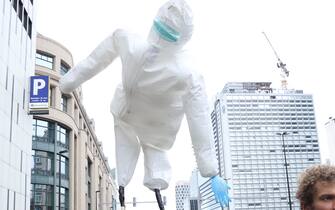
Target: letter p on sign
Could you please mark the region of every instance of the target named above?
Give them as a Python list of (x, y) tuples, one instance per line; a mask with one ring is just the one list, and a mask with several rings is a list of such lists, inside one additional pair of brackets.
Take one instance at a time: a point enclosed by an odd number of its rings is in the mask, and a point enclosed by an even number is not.
[(46, 84), (44, 80), (42, 79), (35, 79), (33, 82), (33, 95), (38, 95), (38, 91), (41, 89), (45, 88)]

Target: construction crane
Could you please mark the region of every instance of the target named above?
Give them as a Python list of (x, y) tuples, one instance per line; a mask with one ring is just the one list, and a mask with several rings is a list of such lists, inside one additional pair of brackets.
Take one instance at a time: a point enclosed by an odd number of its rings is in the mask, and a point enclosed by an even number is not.
[(281, 74), (280, 74), (282, 79), (281, 80), (281, 85), (282, 89), (287, 89), (287, 79), (289, 76), (289, 72), (286, 67), (286, 64), (282, 62), (273, 46), (270, 41), (265, 32), (262, 32), (267, 40), (275, 55), (278, 61), (277, 63), (277, 67), (281, 69)]

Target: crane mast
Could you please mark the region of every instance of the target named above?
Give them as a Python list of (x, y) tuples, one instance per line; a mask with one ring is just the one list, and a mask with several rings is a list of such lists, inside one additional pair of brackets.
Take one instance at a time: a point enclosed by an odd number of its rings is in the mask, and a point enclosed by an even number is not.
[(276, 57), (278, 62), (277, 61), (277, 66), (280, 70), (281, 68), (281, 85), (282, 89), (287, 89), (287, 79), (289, 76), (289, 72), (286, 67), (286, 64), (282, 62), (273, 46), (266, 34), (265, 32), (262, 32), (268, 42), (274, 53)]

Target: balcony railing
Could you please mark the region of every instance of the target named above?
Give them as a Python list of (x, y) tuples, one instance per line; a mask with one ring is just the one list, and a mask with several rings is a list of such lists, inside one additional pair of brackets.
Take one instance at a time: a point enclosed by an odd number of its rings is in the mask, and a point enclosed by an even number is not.
[(33, 175), (48, 176), (53, 176), (53, 171), (49, 170), (46, 170), (34, 168), (32, 169), (31, 170), (31, 174)]
[[(54, 143), (54, 139), (53, 138), (45, 137), (36, 136), (32, 136), (32, 140), (35, 141), (47, 143), (52, 143), (52, 144)], [(67, 149), (69, 149), (69, 145), (68, 143), (64, 143), (59, 141), (57, 141), (57, 146)]]
[(32, 140), (35, 141), (43, 142), (48, 143), (54, 143), (54, 139), (49, 137), (34, 136), (32, 136)]

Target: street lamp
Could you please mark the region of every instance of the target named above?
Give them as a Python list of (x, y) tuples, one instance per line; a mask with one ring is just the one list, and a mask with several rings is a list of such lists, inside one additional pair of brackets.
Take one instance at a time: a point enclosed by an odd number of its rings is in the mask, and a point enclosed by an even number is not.
[(59, 186), (58, 201), (58, 206), (59, 208), (57, 209), (61, 210), (61, 156), (63, 153), (67, 153), (69, 151), (67, 150), (61, 150), (63, 151), (59, 151), (57, 154), (59, 155), (58, 163), (59, 167)]
[(96, 192), (95, 190), (96, 196), (96, 210), (98, 210), (98, 202), (97, 195), (100, 191), (101, 190), (97, 190)]
[(287, 183), (288, 193), (289, 204), (290, 210), (292, 210), (292, 205), (290, 191), (290, 187), (289, 180), (287, 163), (286, 154), (286, 148), (284, 138), (285, 135), (288, 135), (288, 132), (284, 131), (286, 132), (276, 133), (276, 134), (281, 136), (282, 140), (283, 151), (284, 155), (285, 168), (286, 174)]

